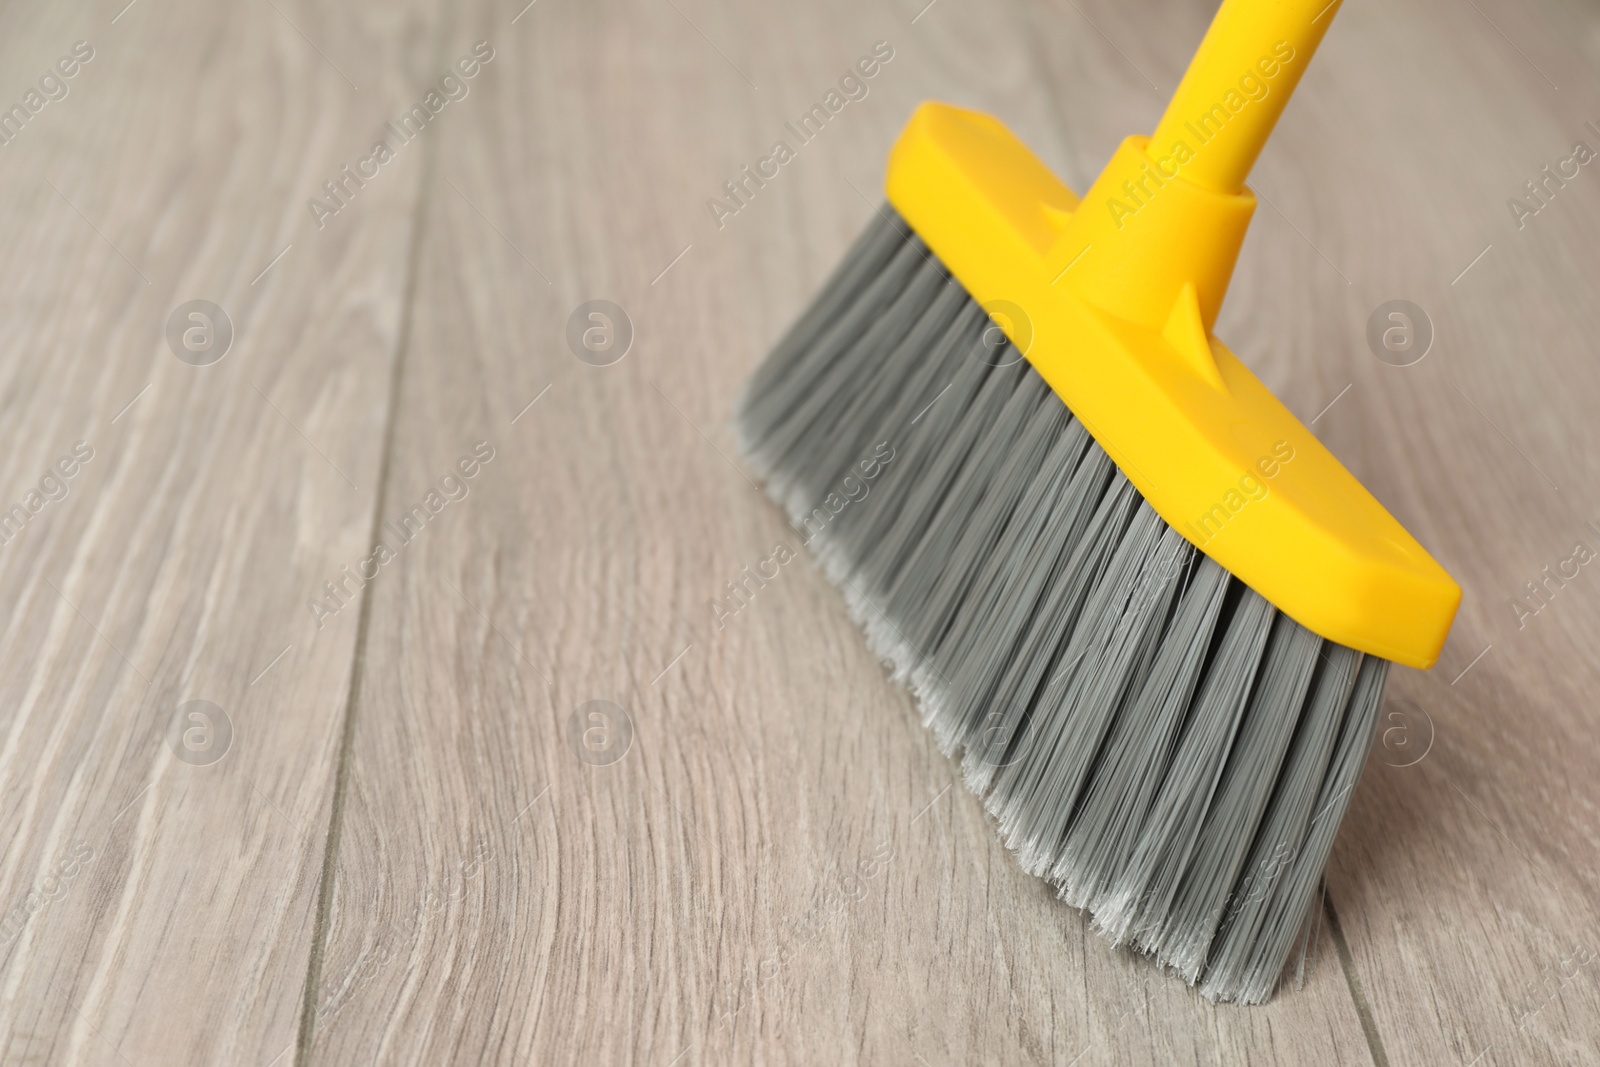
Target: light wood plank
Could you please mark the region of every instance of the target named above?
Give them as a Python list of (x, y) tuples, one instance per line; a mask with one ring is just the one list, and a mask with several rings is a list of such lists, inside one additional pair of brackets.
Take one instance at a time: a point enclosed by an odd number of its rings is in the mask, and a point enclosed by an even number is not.
[[(95, 55), (0, 153), (0, 427), (0, 498), (9, 509), (80, 439), (94, 456), (0, 553), (0, 820), (0, 905), (9, 917), (0, 946), (0, 1060), (8, 1064), (292, 1063), (356, 630), (352, 610), (318, 628), (305, 600), (360, 552), (370, 533), (421, 166), (402, 157), (320, 233), (305, 203), (323, 181), (364, 152), (391, 105), (414, 90), (435, 30), (427, 4), (332, 12), (290, 2), (226, 6), (181, 2), (9, 8), (0, 19), (0, 100), (13, 101), (79, 38)], [(170, 311), (196, 297), (222, 304), (236, 329), (230, 352), (208, 367), (178, 361), (163, 336)], [(178, 705), (199, 698), (218, 704), (233, 725), (231, 748), (209, 766), (181, 762), (167, 735)]]

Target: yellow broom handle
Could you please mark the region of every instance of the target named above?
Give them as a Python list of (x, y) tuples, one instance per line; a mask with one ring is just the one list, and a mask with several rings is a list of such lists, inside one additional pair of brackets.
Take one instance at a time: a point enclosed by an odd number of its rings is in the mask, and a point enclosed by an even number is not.
[(1174, 168), (1189, 182), (1220, 192), (1238, 192), (1341, 2), (1334, 0), (1224, 0), (1152, 137), (1148, 153), (1170, 173)]

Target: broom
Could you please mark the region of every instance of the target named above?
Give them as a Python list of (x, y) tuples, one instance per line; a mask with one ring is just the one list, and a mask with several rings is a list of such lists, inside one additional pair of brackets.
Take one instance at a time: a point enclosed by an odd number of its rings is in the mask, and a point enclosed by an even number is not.
[(813, 549), (895, 679), (910, 686), (943, 751), (963, 753), (962, 770), (1025, 871), (1046, 878), (1110, 940), (1150, 955), (1212, 999), (1262, 1003), (1273, 994), (1295, 945), (1310, 937), (1315, 892), (1372, 739), (1390, 661), (1426, 669), (1436, 660), (1460, 599), (1459, 586), (1211, 332), (1256, 199), (1242, 183), (1339, 4), (1323, 0), (1225, 0), (1153, 136), (1126, 139), (1081, 202), (995, 118), (942, 103), (921, 104), (893, 149), (887, 170), (888, 201), (813, 303), (754, 375), (736, 409), (739, 449)]

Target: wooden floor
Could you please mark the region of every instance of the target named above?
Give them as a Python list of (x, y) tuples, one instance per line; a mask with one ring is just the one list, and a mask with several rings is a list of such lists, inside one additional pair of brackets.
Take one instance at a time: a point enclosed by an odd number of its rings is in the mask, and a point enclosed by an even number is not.
[[(1599, 136), (1600, 10), (1571, 0), (1349, 0), (1255, 175), (1262, 203), (1218, 331), (1463, 583), (1466, 601), (1437, 669), (1395, 672), (1376, 749), (1332, 859), (1324, 918), (1303, 979), (1264, 1008), (1217, 1007), (1100, 941), (1040, 883), (1020, 874), (818, 572), (796, 562), (731, 618), (711, 606), (786, 530), (732, 456), (729, 411), (737, 390), (875, 209), (886, 150), (915, 102), (933, 96), (997, 112), (1079, 190), (1125, 134), (1150, 130), (1213, 6), (1176, 0), (908, 0), (719, 4), (706, 0), (399, 0), (391, 2), (115, 0), (0, 10), (0, 104), (31, 115), (0, 155), (0, 509), (23, 508), (0, 555), (0, 1064), (587, 1063), (1571, 1064), (1600, 1062), (1600, 708), (1600, 460), (1599, 170), (1586, 165), (1520, 226), (1506, 200)], [(733, 216), (707, 206), (876, 45), (893, 55), (848, 105)], [(1368, 317), (1395, 298), (1424, 308), (1434, 339), (1420, 363), (1388, 366), (1368, 348)], [(432, 93), (440, 109), (411, 141), (388, 128)], [(581, 361), (568, 338), (609, 322), (611, 350)], [(1548, 603), (1517, 599), (1550, 568)]]

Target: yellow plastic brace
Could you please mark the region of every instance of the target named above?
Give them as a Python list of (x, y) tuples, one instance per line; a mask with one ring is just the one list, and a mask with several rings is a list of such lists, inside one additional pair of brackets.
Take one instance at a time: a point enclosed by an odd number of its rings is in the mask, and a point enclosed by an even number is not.
[(1009, 130), (991, 116), (932, 101), (919, 106), (891, 153), (886, 184), (889, 200), (975, 299), (989, 309), (1015, 344), (1167, 523), (1279, 609), (1327, 639), (1410, 666), (1428, 668), (1436, 661), (1461, 598), (1459, 585), (1211, 332), (1256, 201), (1243, 181), (1338, 5), (1321, 0), (1225, 0), (1153, 137), (1126, 139), (1081, 202)]

